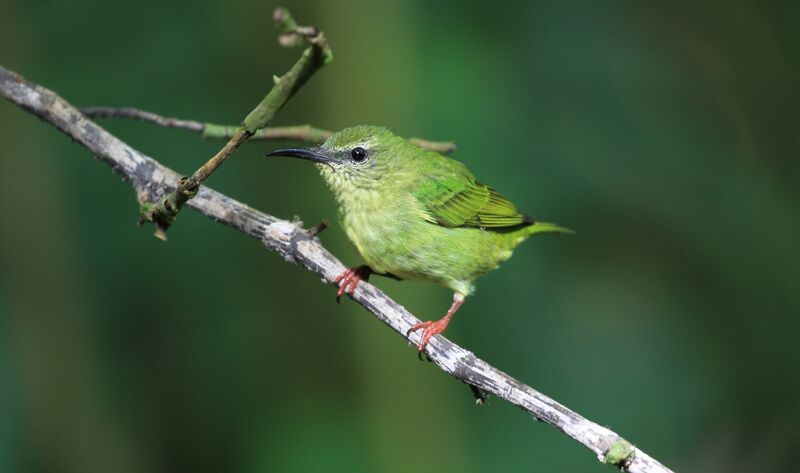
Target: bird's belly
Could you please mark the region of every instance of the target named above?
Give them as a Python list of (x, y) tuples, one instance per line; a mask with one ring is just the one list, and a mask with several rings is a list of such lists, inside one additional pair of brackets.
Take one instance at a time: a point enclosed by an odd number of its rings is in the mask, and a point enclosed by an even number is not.
[(389, 272), (395, 274), (393, 271), (398, 269), (398, 265), (402, 265), (402, 255), (410, 251), (409, 244), (413, 242), (403, 224), (391, 219), (383, 218), (375, 214), (364, 213), (359, 215), (349, 215), (343, 218), (343, 225), (349, 238), (367, 264), (376, 272), (385, 273)]
[(497, 267), (500, 262), (510, 256), (510, 252), (500, 250), (492, 233), (477, 229), (447, 228), (416, 218), (412, 219), (384, 218), (377, 214), (345, 215), (342, 222), (348, 236), (368, 265), (376, 272), (393, 274), (404, 279), (426, 280), (453, 288), (467, 285), (476, 277)]

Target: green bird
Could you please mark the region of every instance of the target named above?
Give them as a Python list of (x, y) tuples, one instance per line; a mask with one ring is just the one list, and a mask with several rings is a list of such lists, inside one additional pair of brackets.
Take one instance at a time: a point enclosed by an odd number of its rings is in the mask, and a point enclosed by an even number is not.
[(476, 278), (496, 268), (511, 256), (514, 249), (531, 235), (542, 233), (573, 233), (568, 229), (554, 224), (535, 221), (519, 211), (515, 205), (493, 188), (478, 181), (462, 163), (411, 143), (382, 127), (356, 126), (339, 131), (317, 148), (278, 149), (265, 155), (295, 157), (315, 162), (337, 201), (341, 225), (360, 255), (367, 264), (347, 270), (334, 280), (340, 286), (337, 296), (354, 293), (359, 283), (374, 273), (402, 279), (428, 281), (450, 288), (454, 293), (452, 305), (441, 320), (421, 322), (413, 326), (408, 332), (423, 330), (418, 346), (420, 353), (425, 349), (431, 337), (444, 331), (453, 315), (473, 291)]

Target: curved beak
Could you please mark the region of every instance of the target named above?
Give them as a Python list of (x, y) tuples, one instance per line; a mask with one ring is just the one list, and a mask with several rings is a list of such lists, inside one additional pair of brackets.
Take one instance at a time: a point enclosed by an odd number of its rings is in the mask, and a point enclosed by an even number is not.
[(325, 164), (336, 163), (339, 161), (312, 148), (307, 149), (303, 148), (288, 148), (286, 149), (279, 149), (265, 154), (265, 157), (276, 156), (293, 157), (312, 161)]

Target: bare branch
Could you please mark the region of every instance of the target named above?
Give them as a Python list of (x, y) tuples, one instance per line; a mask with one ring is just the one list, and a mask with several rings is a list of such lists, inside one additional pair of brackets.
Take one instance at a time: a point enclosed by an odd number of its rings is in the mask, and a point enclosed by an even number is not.
[[(84, 115), (93, 118), (128, 118), (153, 123), (164, 127), (182, 129), (202, 133), (203, 138), (216, 138), (229, 139), (233, 137), (240, 127), (236, 126), (207, 123), (160, 116), (154, 113), (134, 108), (87, 107), (79, 109)], [(277, 140), (281, 139), (301, 141), (315, 144), (319, 144), (331, 136), (333, 132), (308, 125), (297, 125), (282, 127), (266, 127), (259, 130), (249, 139), (254, 140)], [(416, 138), (409, 138), (410, 141), (423, 148), (429, 149), (444, 154), (449, 154), (456, 150), (456, 143), (432, 141)]]
[[(151, 112), (129, 107), (118, 108), (106, 107), (84, 107), (79, 109), (81, 113), (90, 118), (127, 118), (156, 124), (163, 127), (188, 130), (202, 133), (207, 125), (200, 122), (161, 116)], [(232, 135), (225, 138), (230, 138)]]
[[(492, 394), (532, 414), (536, 419), (553, 426), (595, 453), (601, 462), (609, 463), (632, 473), (672, 473), (670, 470), (611, 430), (588, 420), (559, 403), (479, 359), (474, 354), (440, 336), (434, 336), (427, 348), (429, 357), (440, 369), (475, 388), (475, 392)], [(132, 184), (140, 200), (158, 198), (175, 190), (179, 179), (178, 174), (129, 146), (84, 116), (75, 108), (48, 89), (27, 82), (15, 73), (0, 67), (0, 95), (51, 124), (84, 146)], [(329, 283), (346, 268), (297, 222), (282, 220), (258, 211), (231, 198), (202, 186), (188, 205), (209, 217), (255, 238), (287, 260), (302, 266)], [(373, 285), (363, 281), (356, 290), (353, 299), (402, 336), (419, 320)], [(413, 334), (407, 340), (415, 344), (419, 335)]]

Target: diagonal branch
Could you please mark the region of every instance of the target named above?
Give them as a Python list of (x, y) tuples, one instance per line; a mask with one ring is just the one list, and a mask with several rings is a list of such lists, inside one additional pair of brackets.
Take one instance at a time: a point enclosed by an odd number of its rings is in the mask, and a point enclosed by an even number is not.
[[(220, 138), (229, 139), (234, 136), (239, 127), (228, 125), (221, 125), (161, 116), (154, 113), (134, 108), (125, 107), (121, 108), (105, 107), (84, 107), (79, 109), (84, 115), (90, 118), (125, 118), (138, 120), (151, 123), (168, 128), (182, 129), (201, 133), (203, 138)], [(308, 125), (295, 125), (297, 126), (274, 127), (266, 127), (259, 130), (252, 136), (250, 140), (278, 140), (282, 139), (302, 141), (317, 144), (321, 143), (331, 136), (333, 132)], [(423, 148), (429, 149), (444, 154), (448, 154), (457, 150), (454, 142), (442, 142), (426, 140), (412, 137), (409, 141)]]
[[(609, 463), (631, 473), (672, 473), (670, 470), (614, 432), (583, 417), (559, 403), (497, 369), (468, 351), (440, 336), (434, 336), (427, 348), (430, 359), (442, 370), (469, 385), (478, 393), (491, 393), (532, 414), (535, 418), (560, 430), (596, 454), (601, 462)], [(48, 89), (25, 81), (22, 77), (0, 66), (0, 95), (54, 126), (85, 147), (131, 183), (139, 196), (157, 198), (175, 190), (179, 178), (178, 174), (129, 146), (84, 116), (74, 107)], [(341, 262), (323, 247), (313, 233), (303, 229), (300, 223), (287, 221), (265, 214), (222, 194), (202, 186), (196, 196), (186, 204), (207, 216), (255, 238), (288, 261), (301, 265), (329, 283), (345, 269)], [(418, 319), (371, 284), (362, 281), (352, 298), (402, 336)], [(416, 343), (419, 335), (413, 334), (407, 340)]]

